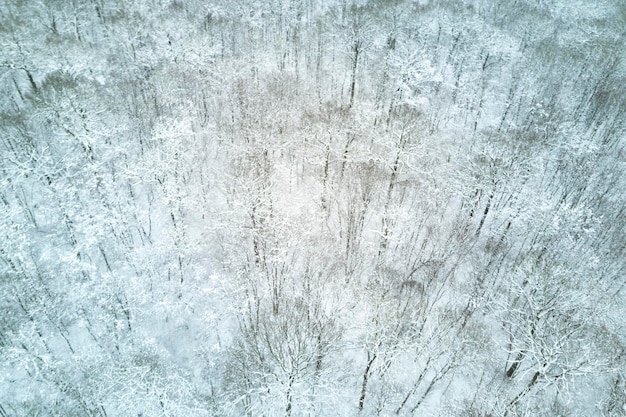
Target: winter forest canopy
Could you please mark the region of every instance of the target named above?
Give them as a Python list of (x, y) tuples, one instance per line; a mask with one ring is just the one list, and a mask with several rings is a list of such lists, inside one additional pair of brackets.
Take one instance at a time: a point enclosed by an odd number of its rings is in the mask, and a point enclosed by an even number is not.
[(34, 1), (4, 0), (0, 8), (0, 416), (234, 416), (296, 417), (391, 416), (492, 417), (545, 416), (626, 416), (626, 3), (621, 0), (177, 0), (132, 1), (114, 0)]

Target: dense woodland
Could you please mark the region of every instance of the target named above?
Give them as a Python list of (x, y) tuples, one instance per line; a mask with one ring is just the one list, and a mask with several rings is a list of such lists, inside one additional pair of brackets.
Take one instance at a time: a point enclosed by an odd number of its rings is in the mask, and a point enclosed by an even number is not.
[(7, 1), (0, 6), (0, 416), (114, 417), (119, 416), (218, 416), (283, 417), (416, 416), (469, 417), (626, 416), (626, 3), (621, 0), (152, 0)]

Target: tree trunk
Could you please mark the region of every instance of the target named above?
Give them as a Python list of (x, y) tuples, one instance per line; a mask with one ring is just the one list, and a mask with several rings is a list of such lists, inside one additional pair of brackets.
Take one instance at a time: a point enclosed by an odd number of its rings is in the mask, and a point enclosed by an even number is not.
[(362, 386), (361, 390), (361, 394), (359, 400), (358, 409), (360, 413), (363, 410), (366, 393), (367, 386), (370, 374), (371, 368), (377, 356), (376, 354), (372, 355), (368, 351), (368, 360), (363, 376)]
[(359, 55), (361, 47), (361, 44), (359, 40), (355, 40), (353, 47), (354, 57), (353, 55), (352, 62), (351, 82), (350, 89), (350, 95), (349, 108), (352, 108), (354, 101), (355, 88), (356, 80), (356, 75)]

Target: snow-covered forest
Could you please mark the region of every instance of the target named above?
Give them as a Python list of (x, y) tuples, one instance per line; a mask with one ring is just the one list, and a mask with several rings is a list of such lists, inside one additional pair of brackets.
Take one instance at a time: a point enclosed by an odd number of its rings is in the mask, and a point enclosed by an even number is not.
[(288, 417), (412, 416), (471, 417), (626, 416), (626, 2), (619, 0), (67, 0), (31, 1), (4, 0), (0, 10), (0, 417), (42, 416), (75, 417), (177, 416)]

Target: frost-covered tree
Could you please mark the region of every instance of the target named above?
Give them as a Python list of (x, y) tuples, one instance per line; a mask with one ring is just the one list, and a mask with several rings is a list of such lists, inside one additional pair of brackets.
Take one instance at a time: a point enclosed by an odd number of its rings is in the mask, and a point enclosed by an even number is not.
[(0, 5), (0, 83), (4, 96), (0, 107), (0, 415), (116, 416), (129, 415), (250, 415), (303, 416), (398, 415), (485, 416), (624, 415), (625, 196), (624, 161), (624, 5), (619, 0), (577, 1), (300, 1), (75, 1), (69, 2), (11, 2)]

